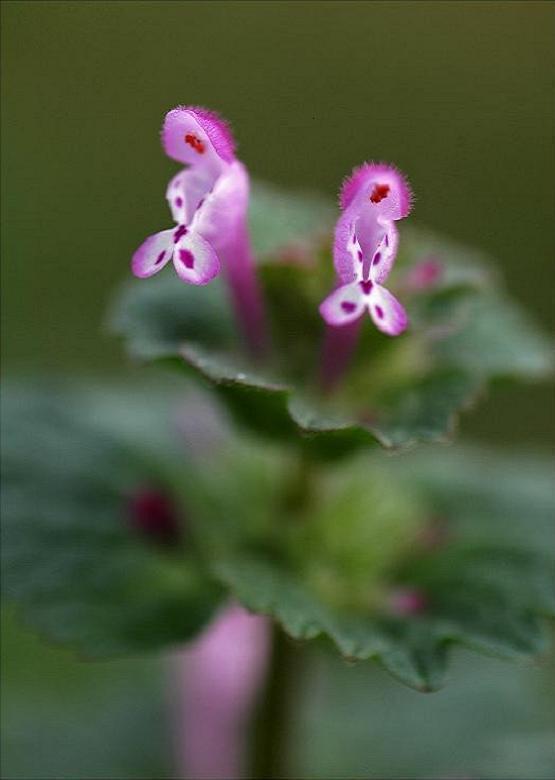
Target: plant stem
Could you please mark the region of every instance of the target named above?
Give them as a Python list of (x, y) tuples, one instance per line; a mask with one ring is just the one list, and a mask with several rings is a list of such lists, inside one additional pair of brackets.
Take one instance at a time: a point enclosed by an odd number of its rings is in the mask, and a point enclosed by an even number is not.
[(314, 493), (313, 464), (306, 450), (300, 449), (296, 458), (292, 464), (292, 469), (287, 479), (282, 498), (282, 511), (285, 516), (294, 520), (301, 518), (305, 515), (309, 507)]
[[(302, 651), (275, 621), (272, 626), (271, 648), (265, 685), (254, 713), (253, 728), (253, 746), (251, 768), (251, 778), (264, 780), (289, 777), (289, 747), (293, 730), (302, 670)], [(314, 490), (313, 469), (314, 465), (306, 452), (301, 449), (294, 460), (291, 471), (286, 480), (281, 502), (283, 515), (295, 521), (304, 521), (309, 510)]]
[(253, 751), (250, 777), (256, 780), (272, 780), (276, 778), (286, 778), (290, 775), (288, 747), (293, 729), (292, 719), (298, 692), (299, 650), (279, 626), (274, 624), (273, 629), (272, 646), (266, 685), (255, 713)]
[(328, 394), (333, 391), (343, 376), (349, 365), (358, 343), (361, 321), (360, 319), (350, 324), (340, 327), (326, 326), (320, 364), (320, 384), (323, 391)]
[(222, 248), (221, 253), (226, 275), (237, 320), (247, 346), (253, 357), (260, 358), (264, 356), (268, 349), (269, 343), (268, 330), (262, 294), (256, 275), (254, 260), (246, 224), (239, 223), (235, 231), (235, 240), (231, 246)]

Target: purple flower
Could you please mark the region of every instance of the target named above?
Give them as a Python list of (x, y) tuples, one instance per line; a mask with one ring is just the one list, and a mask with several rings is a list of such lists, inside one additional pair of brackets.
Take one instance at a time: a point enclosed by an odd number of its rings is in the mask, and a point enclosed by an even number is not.
[(166, 197), (177, 226), (157, 233), (146, 239), (133, 255), (132, 270), (135, 276), (145, 278), (157, 273), (171, 260), (180, 279), (193, 285), (206, 285), (224, 269), (235, 309), (246, 342), (254, 355), (260, 356), (267, 348), (267, 332), (263, 303), (255, 275), (247, 223), (249, 192), (249, 177), (245, 167), (235, 156), (235, 143), (227, 123), (214, 112), (198, 107), (183, 106), (172, 110), (166, 115), (162, 131), (162, 143), (168, 156), (188, 166), (172, 178), (167, 189)]
[(396, 256), (399, 239), (395, 221), (407, 216), (410, 210), (412, 197), (410, 187), (401, 173), (391, 165), (367, 163), (358, 168), (345, 182), (340, 193), (341, 215), (336, 225), (334, 245), (334, 264), (341, 285), (321, 304), (320, 311), (325, 321), (332, 326), (345, 326), (358, 320), (364, 312), (368, 312), (378, 329), (390, 336), (398, 335), (406, 329), (408, 321), (404, 308), (389, 291), (382, 286), (391, 271)]
[(172, 259), (177, 274), (184, 282), (200, 285), (209, 283), (220, 271), (221, 256), (240, 217), (245, 214), (248, 204), (248, 175), (242, 163), (235, 159), (233, 138), (227, 124), (217, 114), (198, 107), (178, 107), (166, 115), (162, 132), (162, 142), (167, 155), (188, 166), (171, 179), (166, 195), (176, 227), (161, 231), (147, 238), (134, 254), (132, 260), (132, 270), (135, 276), (146, 278), (158, 272)]

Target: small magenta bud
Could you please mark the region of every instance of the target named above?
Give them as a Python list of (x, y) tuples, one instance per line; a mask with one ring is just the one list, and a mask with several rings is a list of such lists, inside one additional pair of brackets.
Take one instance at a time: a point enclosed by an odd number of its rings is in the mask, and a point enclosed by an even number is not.
[(425, 595), (418, 588), (397, 588), (388, 593), (387, 604), (388, 608), (391, 614), (401, 617), (418, 615), (424, 611), (428, 605)]
[(429, 257), (413, 266), (407, 273), (405, 279), (405, 284), (408, 289), (413, 292), (420, 292), (435, 287), (440, 281), (444, 271), (444, 267), (440, 260), (435, 257)]
[(128, 500), (127, 513), (130, 526), (145, 538), (157, 544), (165, 546), (172, 546), (178, 543), (181, 537), (181, 529), (178, 509), (170, 497), (159, 489), (153, 488), (139, 488)]

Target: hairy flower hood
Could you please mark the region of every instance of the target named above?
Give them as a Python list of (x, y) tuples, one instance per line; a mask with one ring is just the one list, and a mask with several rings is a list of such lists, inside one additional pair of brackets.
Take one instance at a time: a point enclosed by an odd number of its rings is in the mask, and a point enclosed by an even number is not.
[(242, 240), (245, 234), (242, 228), (248, 208), (249, 180), (246, 168), (235, 156), (235, 143), (228, 124), (214, 112), (198, 107), (181, 106), (166, 114), (162, 130), (162, 144), (167, 155), (187, 166), (172, 178), (167, 188), (166, 197), (176, 227), (159, 232), (146, 239), (133, 255), (132, 272), (141, 279), (159, 272), (171, 259), (179, 277), (185, 282), (200, 285), (209, 283), (220, 271), (223, 256), (230, 245)]

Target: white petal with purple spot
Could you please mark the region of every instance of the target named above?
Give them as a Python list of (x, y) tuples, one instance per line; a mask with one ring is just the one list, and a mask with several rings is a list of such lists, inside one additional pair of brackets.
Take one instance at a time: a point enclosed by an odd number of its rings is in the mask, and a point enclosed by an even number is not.
[(172, 178), (169, 183), (166, 192), (166, 196), (174, 221), (179, 224), (187, 222), (186, 215), (184, 191), (184, 171), (180, 171), (177, 175)]
[(404, 331), (408, 325), (408, 318), (405, 309), (400, 303), (387, 289), (376, 284), (374, 284), (371, 292), (367, 299), (367, 306), (372, 319), (377, 328), (387, 335), (394, 336), (398, 335)]
[(179, 277), (184, 281), (191, 284), (200, 285), (206, 284), (219, 274), (220, 263), (217, 255), (212, 246), (196, 232), (185, 230), (175, 245), (173, 260), (175, 269)]
[(327, 324), (339, 327), (353, 322), (359, 318), (364, 312), (364, 295), (358, 282), (344, 285), (333, 291), (323, 302), (320, 306), (320, 313)]
[(171, 258), (173, 253), (174, 239), (174, 229), (168, 229), (155, 234), (147, 238), (136, 251), (132, 258), (131, 266), (133, 274), (140, 278), (146, 278), (151, 276), (161, 270)]
[(213, 189), (218, 179), (218, 175), (211, 169), (198, 166), (182, 171), (170, 181), (166, 195), (173, 216), (176, 222), (190, 225), (202, 205)]

